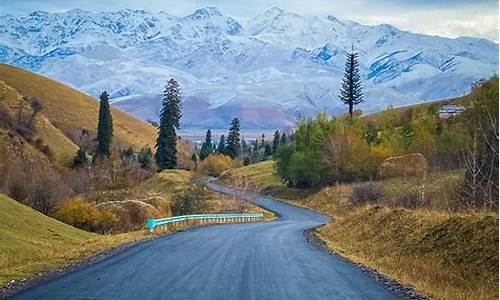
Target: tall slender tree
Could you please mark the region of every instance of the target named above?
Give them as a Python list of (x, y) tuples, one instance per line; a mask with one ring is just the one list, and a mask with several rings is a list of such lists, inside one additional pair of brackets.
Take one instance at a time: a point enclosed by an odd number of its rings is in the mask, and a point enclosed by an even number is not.
[(359, 64), (358, 53), (355, 53), (353, 48), (350, 53), (347, 53), (346, 57), (345, 72), (340, 91), (338, 98), (349, 107), (349, 113), (352, 118), (353, 115), (353, 110), (354, 106), (359, 104), (363, 102), (363, 95), (360, 76), (359, 71)]
[(106, 91), (103, 91), (100, 96), (100, 103), (98, 119), (97, 132), (97, 137), (96, 139), (98, 143), (96, 151), (96, 157), (100, 158), (105, 157), (109, 157), (111, 154), (111, 148), (113, 132), (113, 123), (111, 114), (110, 109), (109, 100), (109, 96)]
[(232, 119), (231, 126), (232, 127), (230, 127), (226, 144), (225, 154), (229, 155), (230, 157), (234, 158), (238, 157), (240, 150), (240, 123), (239, 119), (236, 117)]
[(225, 136), (223, 135), (221, 135), (219, 141), (217, 148), (217, 153), (222, 154), (226, 153), (225, 152)]
[(205, 140), (201, 147), (200, 152), (199, 158), (202, 160), (203, 160), (211, 154), (213, 153), (211, 131), (209, 128), (206, 133)]
[(282, 145), (286, 145), (288, 142), (288, 140), (285, 132), (283, 132), (280, 139), (280, 144)]
[(273, 140), (272, 151), (273, 154), (276, 154), (280, 143), (280, 134), (278, 130), (276, 130), (274, 134)]
[(178, 130), (180, 126), (181, 110), (181, 100), (179, 83), (173, 79), (170, 79), (167, 84), (164, 91), (164, 97), (162, 103), (162, 108), (160, 114), (160, 121), (156, 146), (155, 160), (160, 170), (167, 169), (173, 169), (177, 163), (177, 148), (176, 150), (177, 142), (176, 128)]

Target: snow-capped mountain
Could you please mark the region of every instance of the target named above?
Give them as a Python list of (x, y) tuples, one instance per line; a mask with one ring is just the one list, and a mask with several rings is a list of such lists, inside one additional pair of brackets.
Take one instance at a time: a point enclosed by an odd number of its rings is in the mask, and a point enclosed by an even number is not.
[(110, 93), (114, 105), (144, 119), (157, 117), (160, 107), (161, 95), (165, 82), (172, 77), (181, 82), (183, 97), (183, 126), (225, 128), (232, 117), (239, 115), (245, 128), (274, 128), (292, 125), (299, 115), (310, 116), (321, 109), (336, 114), (346, 109), (338, 100), (337, 95), (345, 61), (345, 53), (353, 47), (360, 55), (360, 64), (366, 102), (360, 107), (366, 112), (383, 109), (390, 104), (396, 106), (463, 95), (469, 91), (472, 82), (498, 73), (498, 45), (488, 40), (463, 37), (455, 39), (424, 35), (401, 31), (390, 25), (368, 26), (349, 21), (339, 20), (332, 15), (307, 17), (274, 7), (248, 20), (240, 21), (224, 14), (216, 7), (205, 7), (183, 17), (175, 17), (163, 11), (125, 10), (98, 13), (76, 9), (63, 13), (52, 13), (37, 11), (22, 16), (0, 15), (0, 62), (11, 64), (55, 78), (95, 96), (105, 89)]

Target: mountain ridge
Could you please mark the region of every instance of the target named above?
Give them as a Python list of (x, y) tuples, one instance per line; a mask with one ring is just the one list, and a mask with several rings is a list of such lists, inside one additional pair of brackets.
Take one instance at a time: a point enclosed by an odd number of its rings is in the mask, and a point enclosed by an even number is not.
[[(498, 73), (498, 45), (488, 40), (464, 37), (452, 39), (418, 34), (402, 31), (391, 25), (385, 24), (370, 26), (336, 18), (332, 14), (306, 17), (275, 7), (247, 20), (240, 20), (224, 14), (218, 7), (204, 7), (180, 18), (163, 11), (157, 12), (126, 9), (110, 12), (93, 12), (76, 9), (63, 13), (34, 12), (20, 16), (0, 16), (0, 61), (43, 74), (66, 83), (94, 96), (104, 89), (108, 90), (115, 106), (143, 119), (156, 118), (164, 84), (171, 76), (181, 81), (185, 107), (191, 108), (184, 114), (183, 127), (226, 127), (232, 117), (237, 115), (242, 117), (242, 126), (250, 128), (267, 128), (291, 126), (299, 116), (311, 116), (322, 109), (334, 115), (345, 110), (336, 97), (343, 72), (344, 56), (352, 44), (360, 55), (360, 67), (367, 101), (360, 107), (367, 112), (377, 111), (389, 105), (398, 106), (465, 95), (474, 81)], [(202, 120), (198, 111), (206, 111), (210, 117)], [(72, 72), (75, 67), (82, 72)]]

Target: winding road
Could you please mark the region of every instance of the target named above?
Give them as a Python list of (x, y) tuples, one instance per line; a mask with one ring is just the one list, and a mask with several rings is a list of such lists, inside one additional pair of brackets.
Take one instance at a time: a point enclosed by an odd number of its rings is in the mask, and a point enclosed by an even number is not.
[[(357, 267), (322, 251), (307, 242), (303, 232), (329, 221), (327, 216), (264, 197), (253, 200), (259, 205), (279, 214), (280, 219), (270, 222), (227, 224), (202, 227), (140, 243), (117, 253), (102, 261), (17, 294), (14, 299), (178, 299), (397, 299), (392, 294), (366, 275)], [(209, 187), (220, 192), (234, 194), (233, 190), (208, 182)]]

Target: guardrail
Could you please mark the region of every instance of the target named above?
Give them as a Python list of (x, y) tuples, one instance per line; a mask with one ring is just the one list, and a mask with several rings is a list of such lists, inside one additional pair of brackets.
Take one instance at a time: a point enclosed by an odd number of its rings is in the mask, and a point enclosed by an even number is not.
[(237, 221), (242, 221), (240, 222), (249, 221), (255, 221), (263, 218), (263, 213), (254, 213), (252, 214), (203, 214), (185, 215), (166, 218), (158, 219), (149, 219), (145, 224), (147, 228), (152, 232), (157, 226), (193, 220), (208, 221), (218, 221), (222, 222)]

